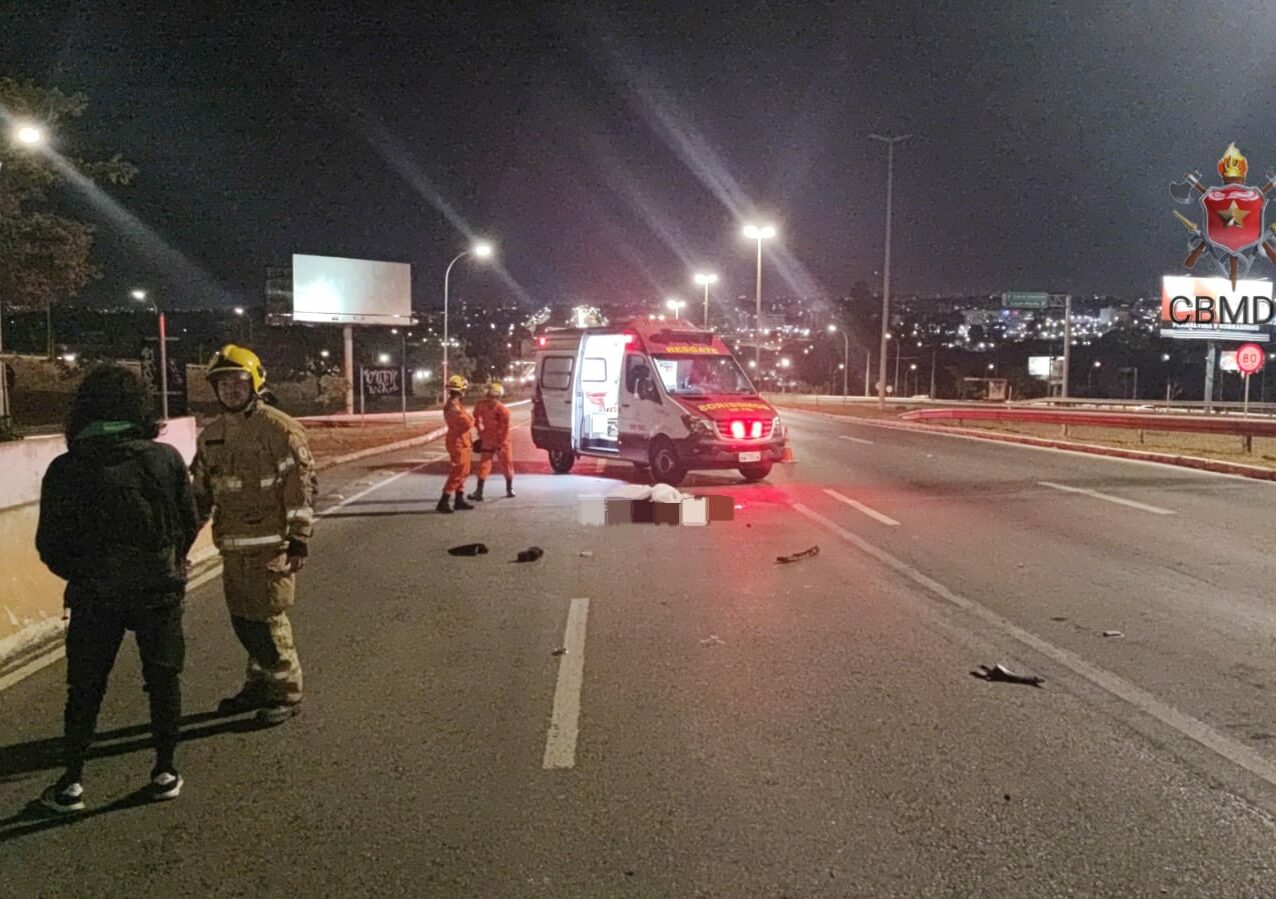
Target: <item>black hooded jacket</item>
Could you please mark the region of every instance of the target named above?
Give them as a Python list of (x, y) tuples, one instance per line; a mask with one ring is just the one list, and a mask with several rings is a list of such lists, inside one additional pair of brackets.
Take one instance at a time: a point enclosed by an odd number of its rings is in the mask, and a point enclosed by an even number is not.
[(156, 605), (184, 593), (186, 558), (199, 530), (188, 474), (183, 459), (173, 447), (153, 441), (122, 435), (89, 437), (72, 441), (69, 450), (51, 463), (43, 479), (36, 546), (42, 560), (54, 574), (69, 582), (65, 600), (72, 607), (86, 602), (115, 606)]

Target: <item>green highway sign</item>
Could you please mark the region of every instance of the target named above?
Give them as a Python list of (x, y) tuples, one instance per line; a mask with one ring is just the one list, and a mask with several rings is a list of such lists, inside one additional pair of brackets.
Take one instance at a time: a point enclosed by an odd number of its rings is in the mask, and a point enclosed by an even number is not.
[(1033, 309), (1044, 309), (1048, 307), (1050, 294), (1034, 292), (1003, 292), (1002, 297), (1002, 303), (1004, 308)]

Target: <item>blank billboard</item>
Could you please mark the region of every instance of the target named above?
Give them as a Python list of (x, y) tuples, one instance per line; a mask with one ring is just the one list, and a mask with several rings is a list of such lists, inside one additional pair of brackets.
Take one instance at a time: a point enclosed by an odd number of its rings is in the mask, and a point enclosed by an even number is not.
[(299, 322), (377, 325), (405, 324), (411, 321), (411, 269), (410, 264), (309, 255), (294, 254), (292, 258), (293, 300), (293, 320)]

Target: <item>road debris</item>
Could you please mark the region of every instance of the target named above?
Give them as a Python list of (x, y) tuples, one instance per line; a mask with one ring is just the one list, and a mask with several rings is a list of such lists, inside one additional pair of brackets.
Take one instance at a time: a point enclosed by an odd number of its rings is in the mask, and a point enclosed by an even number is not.
[(543, 556), (544, 552), (541, 548), (534, 546), (518, 553), (516, 561), (520, 563), (529, 562), (533, 562), (539, 559)]
[(593, 558), (593, 551), (581, 551), (579, 555), (584, 558)]
[(787, 564), (814, 557), (820, 553), (818, 545), (810, 548), (804, 551), (786, 556), (778, 556), (775, 561), (780, 564)]
[(1041, 687), (1045, 679), (1039, 676), (1031, 675), (1022, 675), (1014, 673), (999, 663), (992, 666), (980, 665), (978, 670), (970, 672), (974, 676), (988, 681), (1028, 685), (1036, 687)]
[(1124, 636), (1123, 632), (1118, 630), (1105, 630), (1101, 633), (1103, 637), (1107, 637), (1120, 638)]
[(475, 556), (489, 553), (489, 551), (484, 543), (471, 543), (448, 548), (448, 554), (455, 556)]
[(551, 653), (552, 656), (562, 656), (567, 654), (568, 650), (564, 647), (556, 647)]
[(712, 634), (707, 637), (699, 641), (701, 646), (722, 645), (726, 645), (726, 643), (716, 635)]

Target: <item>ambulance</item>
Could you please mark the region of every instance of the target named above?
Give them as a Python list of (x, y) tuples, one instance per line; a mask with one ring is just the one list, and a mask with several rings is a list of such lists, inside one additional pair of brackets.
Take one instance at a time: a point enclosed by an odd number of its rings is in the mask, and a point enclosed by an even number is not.
[(532, 429), (534, 446), (547, 451), (552, 470), (567, 474), (581, 455), (628, 461), (659, 483), (678, 485), (690, 470), (736, 469), (748, 482), (766, 478), (784, 453), (786, 433), (774, 408), (760, 397), (724, 342), (715, 333), (699, 330), (685, 321), (636, 320), (622, 327), (550, 329), (537, 337)]

